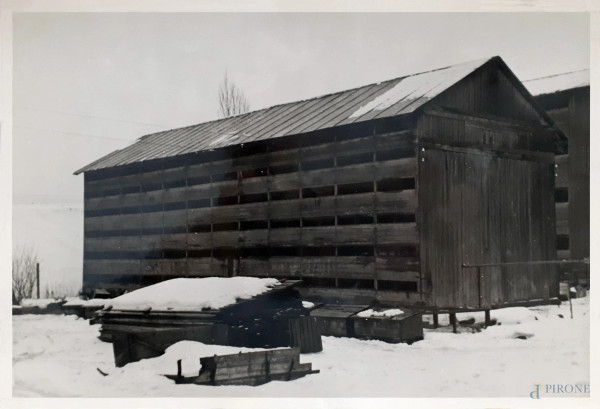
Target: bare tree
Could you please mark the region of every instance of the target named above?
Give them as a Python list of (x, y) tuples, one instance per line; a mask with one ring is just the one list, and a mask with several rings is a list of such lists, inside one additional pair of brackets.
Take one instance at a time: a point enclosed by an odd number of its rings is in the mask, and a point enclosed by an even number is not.
[(218, 94), (218, 113), (220, 118), (225, 118), (249, 112), (250, 106), (243, 92), (236, 86), (235, 82), (229, 80), (227, 72), (225, 72), (224, 78), (219, 87)]
[(13, 301), (18, 302), (25, 298), (31, 298), (36, 281), (36, 265), (38, 262), (37, 254), (31, 249), (27, 247), (19, 247), (13, 254), (12, 279), (12, 289)]

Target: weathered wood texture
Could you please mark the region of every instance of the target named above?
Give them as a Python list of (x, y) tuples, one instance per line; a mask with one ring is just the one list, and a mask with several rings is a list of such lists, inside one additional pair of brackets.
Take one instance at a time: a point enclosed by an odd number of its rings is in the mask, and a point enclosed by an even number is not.
[[(568, 154), (557, 157), (557, 170), (556, 188), (569, 191), (564, 196), (569, 202), (557, 204), (557, 234), (569, 238), (558, 243), (559, 258), (578, 260), (589, 257), (590, 217), (590, 150), (590, 86), (543, 95), (537, 97), (538, 102), (547, 109), (549, 115), (568, 138)], [(584, 265), (573, 265), (562, 269), (576, 274), (568, 278), (589, 278), (589, 269)], [(559, 209), (560, 204), (563, 208)]]
[(178, 362), (178, 375), (164, 375), (179, 384), (218, 385), (246, 385), (257, 386), (274, 380), (281, 381), (287, 381), (294, 380), (309, 374), (319, 373), (319, 370), (313, 370), (310, 363), (300, 364), (300, 350), (296, 348), (243, 353), (200, 358), (201, 367), (197, 376), (186, 377), (181, 375), (181, 361)]
[[(374, 286), (379, 274), (384, 281), (414, 281), (418, 279), (419, 260), (416, 249), (407, 257), (384, 251), (380, 256), (375, 246), (410, 246), (417, 249), (418, 235), (414, 216), (418, 206), (414, 180), (417, 170), (414, 132), (404, 131), (356, 138), (325, 138), (323, 142), (306, 146), (302, 143), (276, 148), (266, 146), (249, 155), (229, 158), (226, 153), (203, 163), (163, 163), (160, 168), (140, 169), (130, 174), (86, 180), (85, 260), (84, 265), (86, 283), (110, 286), (121, 284), (113, 281), (113, 277), (141, 277), (135, 284), (142, 285), (151, 278), (248, 275), (255, 276), (344, 278), (370, 280)], [(321, 247), (328, 247), (326, 258), (318, 252)], [(359, 256), (365, 247), (371, 248), (366, 256)]]
[(513, 118), (517, 120), (539, 122), (539, 115), (523, 94), (523, 86), (517, 87), (508, 78), (509, 74), (497, 69), (493, 64), (489, 64), (470, 74), (465, 81), (460, 82), (442, 93), (435, 98), (437, 105), (456, 109), (476, 115), (483, 114), (506, 118)]
[(310, 316), (301, 316), (289, 319), (290, 341), (290, 346), (299, 348), (301, 353), (310, 353), (319, 352), (323, 350), (321, 335), (316, 319)]
[(570, 195), (569, 204), (570, 243), (571, 257), (575, 259), (589, 258), (590, 252), (589, 238), (590, 234), (590, 154), (589, 150), (590, 140), (590, 115), (589, 88), (574, 93), (569, 102), (569, 121), (570, 125), (569, 144), (569, 173), (570, 177), (569, 190)]
[[(373, 300), (392, 305), (428, 305), (434, 308), (481, 308), (555, 296), (558, 287), (551, 267), (490, 268), (480, 274), (462, 267), (462, 263), (544, 260), (556, 258), (557, 231), (572, 233), (572, 226), (564, 227), (564, 213), (574, 212), (571, 206), (554, 208), (554, 155), (557, 139), (520, 84), (499, 60), (493, 60), (429, 101), (426, 108), (408, 115), (340, 126), (310, 134), (297, 135), (92, 172), (85, 173), (85, 241), (84, 286), (139, 286), (176, 276), (243, 275), (303, 278), (311, 295), (331, 304), (342, 297), (356, 304), (370, 304)], [(568, 177), (559, 166), (558, 187)]]
[[(568, 138), (568, 154), (557, 156), (556, 164), (557, 212), (557, 254), (559, 259), (581, 260), (589, 257), (590, 217), (589, 199), (590, 177), (590, 88), (588, 86), (536, 96), (536, 100), (547, 110), (548, 114)], [(583, 264), (572, 264), (560, 266), (563, 279), (576, 280), (580, 279), (589, 280), (589, 265)]]
[(311, 311), (310, 316), (315, 318), (319, 327), (320, 332), (322, 335), (343, 337), (354, 337), (354, 322), (351, 317), (359, 312), (367, 309), (369, 305), (351, 305), (325, 304)]
[[(419, 172), (419, 203), (428, 203), (419, 214), (422, 276), (432, 284), (427, 295), (428, 304), (443, 308), (487, 308), (525, 300), (550, 298), (557, 295), (557, 277), (552, 267), (523, 265), (517, 267), (485, 268), (480, 277), (476, 269), (463, 268), (463, 264), (514, 262), (555, 259), (554, 165), (546, 161), (509, 159), (493, 152), (468, 153), (457, 151), (426, 148), (420, 151)], [(469, 128), (468, 119), (450, 119), (444, 116), (424, 115), (419, 130), (429, 142), (442, 138), (456, 140)], [(494, 134), (494, 129), (487, 129), (482, 134)], [(511, 140), (508, 130), (502, 130), (507, 134)]]
[(366, 318), (355, 315), (350, 318), (353, 322), (354, 336), (358, 338), (369, 339), (375, 339), (393, 343), (411, 343), (423, 339), (423, 334), (422, 313), (407, 311), (404, 314), (393, 317), (370, 317)]

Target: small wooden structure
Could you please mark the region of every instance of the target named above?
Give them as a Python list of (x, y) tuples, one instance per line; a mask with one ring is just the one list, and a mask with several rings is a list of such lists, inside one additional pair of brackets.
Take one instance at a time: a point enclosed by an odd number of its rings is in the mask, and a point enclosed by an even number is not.
[(299, 348), (303, 353), (322, 351), (320, 334), (315, 322), (309, 317), (303, 317), (307, 312), (303, 307), (298, 293), (294, 288), (299, 282), (290, 280), (281, 283), (264, 293), (246, 300), (239, 300), (235, 303), (217, 310), (187, 311), (124, 310), (112, 309), (99, 311), (92, 322), (102, 324), (100, 339), (112, 342), (116, 366), (120, 366), (143, 359), (162, 355), (168, 347), (182, 340), (198, 341), (209, 344), (264, 348), (293, 346)]
[[(88, 291), (101, 287), (118, 291), (149, 285), (171, 277), (233, 276), (238, 275), (303, 279), (306, 296), (325, 303), (399, 305), (434, 310), (486, 310), (533, 301), (544, 303), (558, 297), (558, 281), (555, 266), (535, 265), (529, 261), (556, 260), (554, 153), (564, 136), (499, 56), (412, 75), (304, 101), (280, 105), (234, 117), (145, 136), (131, 146), (112, 153), (75, 172), (85, 174), (84, 288)], [(464, 265), (514, 263), (476, 270)]]
[(406, 311), (403, 314), (390, 317), (377, 316), (369, 317), (363, 317), (356, 315), (352, 317), (355, 337), (363, 339), (375, 339), (393, 343), (412, 343), (424, 339), (423, 331), (422, 312)]
[(321, 335), (317, 321), (313, 316), (300, 316), (298, 317), (289, 319), (290, 346), (299, 348), (301, 353), (308, 353), (319, 352), (323, 350)]
[(319, 326), (320, 333), (323, 335), (342, 337), (355, 337), (354, 326), (354, 322), (352, 318), (355, 314), (368, 308), (368, 305), (347, 305), (325, 304), (309, 312), (311, 316), (316, 318)]
[(367, 310), (368, 306), (346, 305), (334, 305), (330, 304), (317, 307), (310, 312), (311, 317), (316, 318), (320, 333), (324, 335), (343, 337), (351, 337), (365, 339), (375, 339), (393, 343), (412, 343), (423, 339), (422, 311), (404, 311), (404, 313), (393, 316), (375, 316), (363, 317), (358, 313)]
[(93, 319), (96, 312), (101, 310), (106, 302), (109, 302), (105, 299), (93, 299), (91, 300), (86, 300), (68, 301), (62, 305), (62, 310), (65, 315), (75, 315), (81, 318), (86, 319)]
[(306, 375), (319, 373), (319, 370), (313, 370), (310, 363), (300, 363), (300, 349), (292, 348), (235, 354), (200, 358), (201, 367), (198, 376), (184, 377), (181, 373), (181, 359), (177, 363), (178, 371), (177, 375), (164, 375), (179, 384), (218, 385), (246, 385), (257, 386), (272, 381), (288, 381), (300, 378)]

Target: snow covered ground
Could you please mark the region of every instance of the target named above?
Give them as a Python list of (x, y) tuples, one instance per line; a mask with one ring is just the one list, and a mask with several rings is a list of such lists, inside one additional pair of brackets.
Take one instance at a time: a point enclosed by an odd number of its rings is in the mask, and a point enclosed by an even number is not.
[[(160, 375), (176, 373), (176, 360), (183, 359), (183, 373), (188, 374), (199, 370), (198, 357), (240, 352), (240, 348), (208, 345), (186, 341), (173, 345), (163, 356), (129, 364), (122, 368), (115, 368), (111, 344), (98, 341), (99, 328), (73, 316), (26, 315), (13, 317), (13, 396), (18, 397), (428, 397), (511, 397), (528, 398), (534, 389), (534, 384), (589, 385), (589, 297), (573, 300), (574, 319), (570, 319), (568, 304), (527, 308), (514, 308), (492, 311), (492, 318), (498, 319), (498, 324), (477, 333), (463, 327), (458, 335), (448, 327), (425, 331), (425, 339), (412, 345), (396, 344), (343, 338), (323, 337), (323, 352), (301, 355), (301, 362), (312, 362), (312, 367), (322, 372), (290, 382), (272, 382), (258, 387), (177, 385)], [(547, 393), (542, 388), (540, 397), (573, 396), (567, 394)], [(459, 320), (475, 315), (478, 321), (483, 320), (483, 314), (459, 314)], [(104, 377), (97, 369), (109, 374)]]

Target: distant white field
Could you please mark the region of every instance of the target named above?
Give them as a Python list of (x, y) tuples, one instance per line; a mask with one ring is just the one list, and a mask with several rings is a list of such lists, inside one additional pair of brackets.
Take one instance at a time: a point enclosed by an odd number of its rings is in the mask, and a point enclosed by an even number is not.
[(83, 204), (14, 204), (13, 209), (13, 250), (23, 246), (36, 250), (40, 263), (40, 297), (46, 297), (46, 291), (53, 292), (55, 296), (74, 295), (81, 289), (82, 281), (83, 251)]

